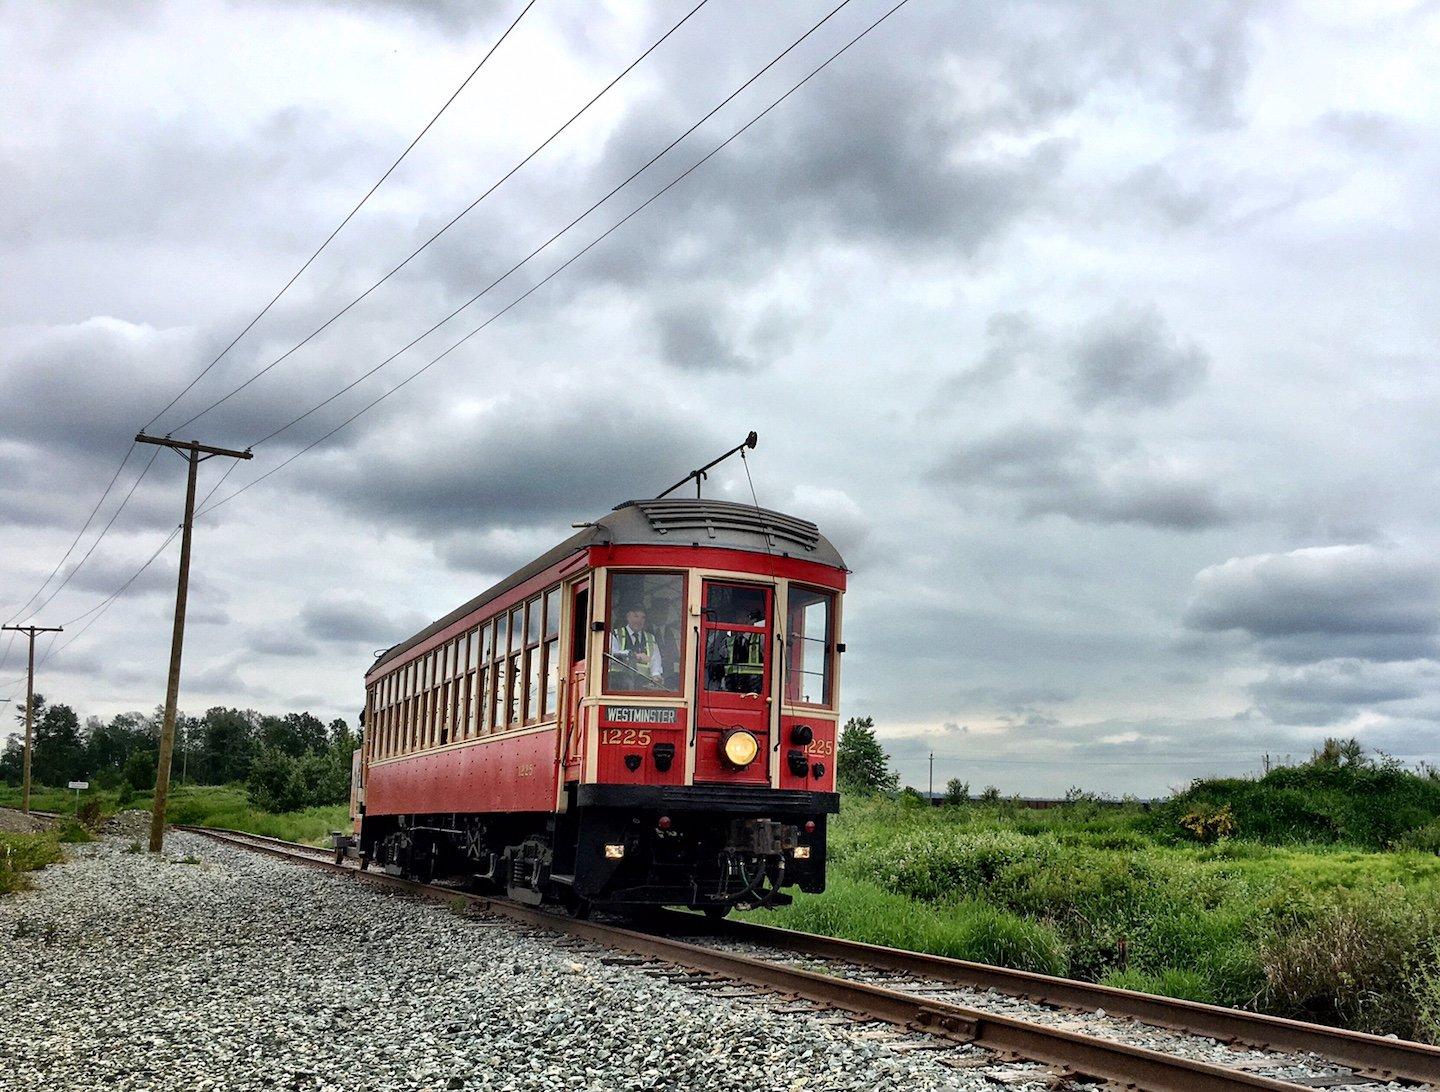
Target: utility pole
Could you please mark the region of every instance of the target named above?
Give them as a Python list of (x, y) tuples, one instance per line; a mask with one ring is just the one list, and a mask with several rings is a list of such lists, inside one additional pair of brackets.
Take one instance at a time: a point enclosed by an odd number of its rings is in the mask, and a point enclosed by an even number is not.
[(253, 457), (250, 451), (239, 451), (203, 445), (195, 441), (181, 441), (147, 436), (142, 432), (136, 436), (136, 442), (166, 447), (181, 453), (188, 463), (187, 485), (176, 601), (165, 709), (162, 729), (148, 850), (157, 854), (163, 847), (166, 803), (174, 741), (187, 597), (198, 463), (217, 456), (248, 460)]
[(934, 795), (933, 786), (934, 780), (933, 775), (934, 769), (934, 753), (932, 749), (929, 754), (929, 788), (927, 801), (930, 805), (934, 806)]
[(28, 814), (30, 810), (32, 736), (34, 712), (34, 646), (36, 634), (44, 632), (63, 633), (63, 627), (50, 627), (10, 625), (0, 626), (0, 630), (12, 630), (28, 634), (29, 647), (27, 681), (27, 691), (23, 762), (22, 812)]

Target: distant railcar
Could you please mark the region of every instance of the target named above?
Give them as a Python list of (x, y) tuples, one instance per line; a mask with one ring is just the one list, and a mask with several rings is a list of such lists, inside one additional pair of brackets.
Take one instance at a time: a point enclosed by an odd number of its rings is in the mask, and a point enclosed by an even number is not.
[(460, 877), (530, 903), (558, 902), (575, 911), (676, 904), (722, 914), (733, 906), (788, 903), (785, 887), (824, 889), (827, 817), (839, 810), (835, 779), (844, 561), (813, 523), (768, 510), (716, 500), (660, 499), (624, 503), (505, 580), (378, 657), (366, 675), (366, 726), (354, 793), (355, 835), (351, 849), (363, 860), (412, 877)]

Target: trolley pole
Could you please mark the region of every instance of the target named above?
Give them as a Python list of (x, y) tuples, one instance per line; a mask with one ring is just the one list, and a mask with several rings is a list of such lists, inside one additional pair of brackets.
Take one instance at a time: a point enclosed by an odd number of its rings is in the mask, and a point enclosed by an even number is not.
[(11, 630), (27, 633), (29, 649), (28, 655), (27, 692), (23, 757), (22, 813), (28, 814), (30, 810), (31, 782), (31, 763), (34, 710), (34, 670), (35, 666), (34, 647), (36, 633), (46, 632), (63, 633), (63, 627), (52, 627), (4, 625), (0, 630)]
[(249, 460), (252, 452), (219, 448), (198, 443), (146, 436), (141, 433), (136, 436), (136, 442), (166, 447), (181, 453), (188, 463), (187, 485), (178, 580), (165, 708), (160, 744), (149, 841), (149, 852), (158, 853), (163, 847), (166, 807), (174, 742), (190, 565), (192, 532), (198, 464), (210, 458), (220, 456)]

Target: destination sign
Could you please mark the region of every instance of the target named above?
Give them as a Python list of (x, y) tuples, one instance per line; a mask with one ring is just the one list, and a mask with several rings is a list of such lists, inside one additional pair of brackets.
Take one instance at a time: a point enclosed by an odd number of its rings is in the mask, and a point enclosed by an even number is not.
[(672, 707), (666, 708), (658, 708), (627, 706), (611, 706), (606, 708), (605, 720), (612, 723), (643, 724), (678, 724), (678, 710)]

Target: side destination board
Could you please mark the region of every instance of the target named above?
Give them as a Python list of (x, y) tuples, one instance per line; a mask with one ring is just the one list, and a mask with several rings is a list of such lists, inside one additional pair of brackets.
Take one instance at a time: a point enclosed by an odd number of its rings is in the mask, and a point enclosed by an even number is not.
[(604, 720), (613, 723), (672, 725), (678, 723), (678, 710), (672, 707), (666, 708), (659, 708), (628, 706), (608, 706), (604, 711)]

